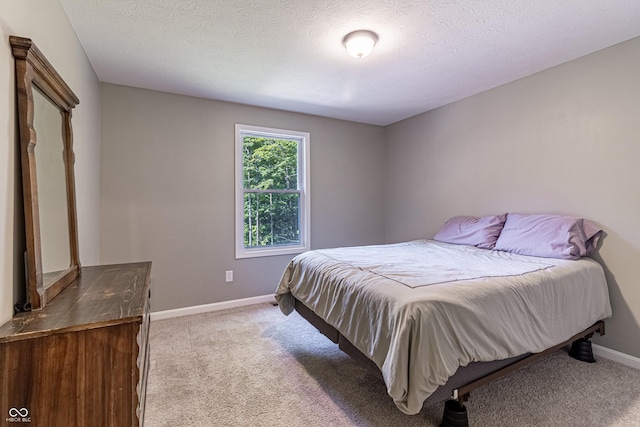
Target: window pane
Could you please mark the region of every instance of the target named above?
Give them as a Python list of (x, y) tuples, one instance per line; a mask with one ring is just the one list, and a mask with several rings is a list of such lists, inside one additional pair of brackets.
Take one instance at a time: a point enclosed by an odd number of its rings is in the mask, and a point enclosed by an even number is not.
[(244, 197), (244, 244), (246, 248), (296, 244), (300, 243), (299, 223), (298, 219), (300, 194), (294, 193), (247, 193)]
[(292, 139), (280, 139), (243, 133), (243, 188), (268, 190), (275, 189), (298, 189), (298, 140)]

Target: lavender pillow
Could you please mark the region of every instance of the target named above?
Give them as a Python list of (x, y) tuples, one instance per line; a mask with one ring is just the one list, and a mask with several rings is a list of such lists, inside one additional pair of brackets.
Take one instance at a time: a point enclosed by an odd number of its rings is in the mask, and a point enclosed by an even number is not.
[(590, 221), (580, 218), (555, 215), (530, 215), (509, 213), (502, 231), (493, 249), (528, 255), (551, 258), (569, 259), (574, 260), (589, 255), (595, 251), (598, 241), (603, 231), (595, 224)]
[(448, 220), (432, 239), (447, 243), (477, 246), (478, 248), (491, 249), (494, 247), (504, 225), (506, 220), (507, 214), (488, 216), (480, 218), (469, 216), (457, 216)]

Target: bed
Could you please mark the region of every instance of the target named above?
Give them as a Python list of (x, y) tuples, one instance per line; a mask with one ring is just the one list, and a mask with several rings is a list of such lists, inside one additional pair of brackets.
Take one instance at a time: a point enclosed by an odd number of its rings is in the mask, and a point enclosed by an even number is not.
[[(417, 414), (426, 402), (449, 397), (450, 393), (462, 403), (473, 387), (503, 373), (503, 368), (515, 369), (526, 359), (582, 338), (588, 338), (595, 332), (604, 333), (603, 320), (611, 316), (607, 285), (602, 267), (593, 259), (581, 256), (564, 259), (525, 255), (509, 251), (482, 248), (478, 246), (432, 240), (417, 240), (403, 243), (314, 250), (296, 256), (288, 265), (276, 290), (276, 299), (283, 313), (288, 314), (296, 310), (348, 353), (373, 363), (381, 372), (389, 394), (398, 408), (406, 414)], [(498, 234), (506, 227), (503, 220)], [(456, 412), (461, 407), (449, 407)]]

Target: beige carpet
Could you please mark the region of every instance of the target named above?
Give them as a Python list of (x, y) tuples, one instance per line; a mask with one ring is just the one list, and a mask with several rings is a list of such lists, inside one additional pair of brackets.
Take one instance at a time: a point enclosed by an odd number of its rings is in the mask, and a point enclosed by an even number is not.
[[(296, 314), (285, 316), (269, 303), (254, 306), (153, 322), (151, 326), (151, 368), (149, 377), (145, 423), (147, 427), (168, 426), (290, 426), (294, 427), (359, 426), (435, 426), (441, 421), (442, 404), (424, 408), (420, 415), (405, 416), (393, 404), (380, 377), (343, 354), (337, 347)], [(563, 426), (602, 426), (621, 427), (640, 426), (640, 371), (600, 358), (596, 364), (578, 362), (559, 351), (502, 379), (475, 390), (468, 404), (470, 426)]]

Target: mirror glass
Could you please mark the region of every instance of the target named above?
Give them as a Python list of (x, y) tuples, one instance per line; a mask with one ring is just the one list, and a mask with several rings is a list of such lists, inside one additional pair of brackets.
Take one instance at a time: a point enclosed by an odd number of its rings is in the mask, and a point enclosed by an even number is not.
[(60, 110), (34, 85), (33, 95), (34, 111), (33, 126), (37, 136), (37, 143), (35, 147), (36, 169), (40, 226), (41, 252), (43, 280), (43, 286), (46, 287), (66, 271), (70, 265), (69, 223), (67, 201), (67, 189), (64, 157), (65, 153), (61, 115)]

